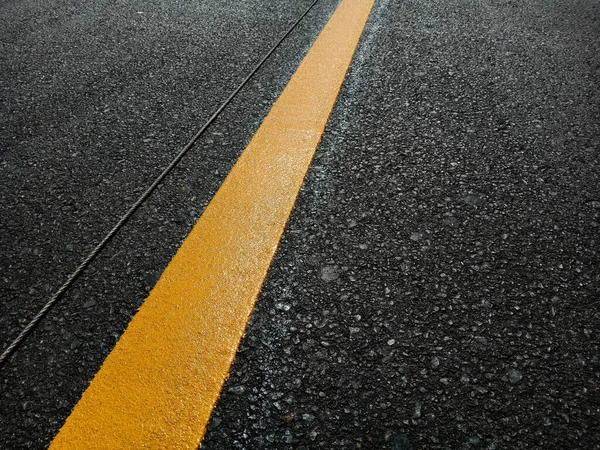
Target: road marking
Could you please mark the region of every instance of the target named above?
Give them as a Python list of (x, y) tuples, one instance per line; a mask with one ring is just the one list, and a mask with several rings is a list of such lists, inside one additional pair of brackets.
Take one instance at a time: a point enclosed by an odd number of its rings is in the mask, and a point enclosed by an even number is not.
[(130, 448), (163, 449), (196, 449), (202, 440), (211, 412), (217, 400), (296, 198), (324, 129), (374, 1), (370, 0), (343, 0), (323, 30), (216, 194), (109, 355), (52, 443), (50, 449), (107, 449)]

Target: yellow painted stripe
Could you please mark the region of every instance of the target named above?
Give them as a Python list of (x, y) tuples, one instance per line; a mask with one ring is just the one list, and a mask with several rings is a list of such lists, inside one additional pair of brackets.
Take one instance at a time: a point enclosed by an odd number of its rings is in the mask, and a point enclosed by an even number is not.
[(319, 36), (234, 167), (94, 378), (51, 445), (50, 449), (195, 449), (201, 441), (212, 410), (217, 400), (295, 200), (322, 134), (372, 6), (374, 0), (343, 0)]

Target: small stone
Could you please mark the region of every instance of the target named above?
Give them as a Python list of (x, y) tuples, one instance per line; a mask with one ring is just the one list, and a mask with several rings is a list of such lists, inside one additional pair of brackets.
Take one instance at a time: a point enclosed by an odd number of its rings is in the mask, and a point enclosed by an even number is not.
[(390, 346), (394, 345), (396, 341), (394, 340), (396, 339), (391, 339), (387, 341), (387, 344)]
[(405, 434), (395, 434), (389, 437), (392, 445), (392, 450), (413, 450), (414, 448), (410, 441), (409, 437)]
[(552, 425), (552, 423), (549, 417), (545, 417), (543, 421), (543, 426), (548, 427)]
[(431, 360), (431, 367), (434, 369), (438, 368), (440, 365), (440, 359), (436, 356), (434, 356)]
[(421, 416), (422, 406), (421, 402), (419, 401), (417, 401), (415, 405), (414, 414), (413, 418), (418, 418)]
[(87, 309), (96, 306), (97, 302), (96, 301), (92, 299), (93, 300), (89, 300), (83, 304), (83, 308)]
[(483, 203), (483, 199), (477, 195), (473, 194), (469, 194), (463, 198), (463, 201), (467, 204), (471, 205), (472, 206), (481, 206)]
[(479, 445), (481, 442), (480, 438), (476, 436), (472, 436), (474, 437), (469, 438), (468, 442), (472, 445)]
[(230, 388), (229, 387), (229, 391), (235, 394), (243, 394), (245, 391), (245, 387), (241, 385), (237, 385), (239, 386), (234, 386)]
[(522, 379), (522, 373), (519, 371), (515, 369), (511, 369), (507, 372), (507, 376), (509, 383), (514, 385), (519, 383)]
[(358, 327), (349, 327), (349, 330), (351, 334), (357, 333), (360, 332), (360, 328)]
[(475, 342), (484, 346), (487, 345), (487, 340), (485, 337), (481, 336), (478, 336), (474, 337)]
[(323, 281), (328, 282), (329, 282), (333, 281), (339, 278), (339, 271), (337, 266), (333, 265), (329, 265), (322, 267), (320, 273), (320, 277)]
[(291, 444), (293, 441), (293, 437), (292, 433), (288, 430), (286, 430), (284, 435), (282, 439), (283, 442), (287, 444)]
[(410, 238), (413, 241), (418, 241), (422, 239), (423, 235), (422, 233), (416, 232), (412, 232)]

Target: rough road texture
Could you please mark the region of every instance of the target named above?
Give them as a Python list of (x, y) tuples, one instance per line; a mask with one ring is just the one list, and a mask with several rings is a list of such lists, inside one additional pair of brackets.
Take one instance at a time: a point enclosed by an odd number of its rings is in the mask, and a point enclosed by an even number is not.
[(6, 344), (39, 309), (176, 154), (214, 112), (297, 17), (307, 6), (307, 2), (256, 2), (249, 0), (236, 1), (235, 8), (227, 1), (201, 2), (193, 1), (167, 2), (158, 0), (123, 2), (59, 0), (14, 0), (0, 4), (0, 129), (1, 173), (0, 197), (4, 210), (2, 221), (2, 301), (0, 305), (0, 349)]
[[(1, 247), (0, 348), (4, 347), (86, 254), (173, 156), (189, 139), (311, 2), (254, 1), (232, 2), (169, 1), (109, 2), (71, 0), (26, 0), (0, 3), (0, 44), (11, 50), (0, 51), (0, 82), (5, 96), (0, 103), (1, 194)], [(337, 4), (335, 0), (321, 0), (306, 18), (201, 139), (40, 324), (0, 372), (0, 449), (45, 448), (58, 430), (127, 325), (229, 171)], [(74, 89), (83, 73), (94, 79), (98, 89)], [(64, 96), (42, 80), (51, 74), (64, 84)], [(94, 113), (99, 98), (104, 98), (110, 109), (104, 114)], [(87, 64), (96, 64), (111, 75), (86, 71)], [(98, 39), (109, 42), (105, 48), (87, 44)], [(139, 60), (135, 65), (121, 63), (128, 56)], [(35, 123), (35, 133), (30, 134), (25, 127)], [(79, 102), (83, 107), (72, 111), (73, 102)], [(131, 97), (119, 93), (131, 88)], [(67, 11), (78, 10), (77, 18)]]
[[(203, 449), (595, 449), (600, 448), (599, 286), (600, 2), (578, 0), (378, 0), (272, 268), (208, 430)], [(0, 337), (4, 346), (155, 175), (308, 2), (255, 1), (231, 2), (161, 1), (111, 2), (63, 0), (10, 0), (0, 4), (0, 145), (2, 149), (2, 301), (0, 305)], [(155, 193), (0, 372), (0, 449), (45, 448), (246, 144), (334, 7), (336, 0), (323, 0), (159, 190)]]
[(329, 448), (402, 449), (600, 449), (599, 254), (600, 48), (600, 4), (596, 1), (379, 1), (303, 191), (214, 416), (203, 449)]

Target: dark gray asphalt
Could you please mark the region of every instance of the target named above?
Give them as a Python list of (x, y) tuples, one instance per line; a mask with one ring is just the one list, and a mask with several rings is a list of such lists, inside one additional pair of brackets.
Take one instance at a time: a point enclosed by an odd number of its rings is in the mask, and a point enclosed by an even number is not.
[(0, 347), (4, 345), (61, 284), (69, 274), (230, 93), (310, 2), (268, 2), (240, 1), (233, 7), (229, 2), (157, 1), (112, 2), (63, 0), (43, 1), (4, 1), (0, 7), (0, 145), (2, 156), (0, 197), (4, 210), (2, 221), (2, 297), (0, 308)]
[[(105, 75), (98, 75), (99, 96), (111, 96), (112, 123), (82, 110), (72, 122), (51, 113), (39, 119), (39, 135), (32, 136), (19, 148), (14, 125), (19, 117), (27, 124), (27, 113), (12, 108), (22, 87), (11, 88), (2, 103), (3, 129), (0, 137), (12, 145), (3, 145), (2, 206), (3, 289), (0, 316), (1, 349), (33, 314), (145, 188), (312, 1), (294, 2), (247, 2), (231, 7), (228, 2), (199, 4), (195, 2), (84, 5), (74, 1), (65, 5), (39, 3), (46, 16), (66, 14), (67, 5), (80, 5), (84, 17), (93, 6), (102, 10), (88, 20), (106, 22), (97, 24), (99, 37), (114, 40), (107, 51), (115, 56), (104, 60), (112, 72), (131, 49), (117, 36), (122, 26), (130, 40), (138, 40), (137, 50), (148, 53), (154, 50), (153, 40), (167, 46), (163, 58), (140, 58), (139, 72), (129, 73), (135, 67), (123, 66), (112, 81), (119, 91), (133, 90), (131, 99), (116, 94)], [(0, 449), (44, 448), (64, 421), (88, 383), (246, 145), (338, 2), (327, 0), (321, 2), (178, 167), (41, 324), (0, 373)], [(63, 90), (70, 95), (52, 102), (37, 96), (33, 88), (28, 91), (30, 110), (61, 108), (70, 111), (72, 100), (87, 106), (85, 98), (96, 91), (71, 92), (67, 85)], [(2, 4), (1, 18), (11, 26), (1, 28), (6, 34), (20, 22), (22, 36), (14, 37), (14, 44), (33, 36), (16, 14), (31, 18), (33, 5)], [(22, 72), (6, 73), (30, 48), (15, 44), (13, 55), (0, 53), (10, 64), (0, 64), (2, 86), (17, 85)], [(145, 12), (155, 20), (146, 24), (152, 33), (137, 37), (132, 17), (121, 18), (123, 8)], [(31, 66), (47, 64), (49, 73), (54, 73), (54, 57), (32, 52), (28, 59)], [(73, 140), (73, 160), (62, 154), (61, 142)], [(177, 42), (164, 28), (178, 27), (182, 37)], [(80, 139), (86, 134), (89, 142), (101, 142), (102, 146), (90, 147)], [(55, 140), (43, 135), (44, 130), (61, 136)], [(61, 75), (70, 82), (69, 63)], [(71, 45), (80, 45), (61, 36), (62, 30), (56, 36)], [(98, 50), (82, 44), (81, 52)], [(65, 21), (54, 21), (55, 25), (68, 28)], [(82, 27), (75, 21), (71, 34)], [(148, 117), (157, 127), (149, 130)], [(146, 133), (156, 133), (149, 143)], [(81, 169), (86, 175), (71, 176)], [(195, 54), (198, 46), (206, 56)]]
[[(378, 0), (272, 268), (205, 439), (206, 449), (362, 448), (367, 449), (600, 449), (599, 281), (600, 3), (596, 0), (481, 0)], [(231, 6), (226, 2), (53, 2), (11, 1), (0, 4), (0, 145), (2, 149), (2, 300), (0, 307), (2, 346), (60, 283), (218, 104), (308, 3), (249, 1)], [(324, 0), (173, 174), (41, 325), (0, 374), (0, 449), (44, 448), (62, 422), (245, 145), (337, 2)]]
[(209, 429), (203, 449), (528, 449), (600, 449), (599, 278), (600, 24), (599, 1), (526, 0), (521, 1), (413, 0), (398, 2), (379, 0), (276, 258)]

